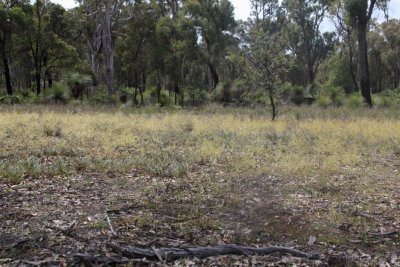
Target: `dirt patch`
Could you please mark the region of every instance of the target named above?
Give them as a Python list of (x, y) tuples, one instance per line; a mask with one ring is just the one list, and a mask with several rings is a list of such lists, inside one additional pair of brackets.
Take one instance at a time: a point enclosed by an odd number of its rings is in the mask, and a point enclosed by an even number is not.
[[(175, 247), (204, 246), (230, 243), (253, 246), (263, 246), (280, 244), (326, 255), (324, 259), (312, 262), (285, 256), (252, 257), (226, 256), (200, 260), (196, 259), (179, 262), (184, 265), (211, 265), (222, 266), (235, 264), (263, 266), (268, 262), (273, 266), (293, 263), (323, 265), (334, 259), (346, 259), (342, 254), (351, 255), (350, 259), (369, 263), (390, 262), (398, 241), (400, 184), (394, 182), (390, 186), (385, 182), (378, 191), (386, 194), (371, 195), (367, 198), (351, 187), (344, 193), (347, 197), (339, 200), (327, 199), (327, 191), (336, 196), (336, 189), (317, 193), (309, 192), (299, 184), (294, 185), (294, 179), (270, 175), (254, 176), (230, 176), (218, 173), (203, 176), (197, 172), (178, 179), (157, 177), (141, 174), (136, 170), (131, 170), (128, 174), (119, 176), (88, 173), (73, 177), (57, 177), (25, 180), (17, 185), (1, 184), (0, 205), (2, 209), (0, 215), (1, 232), (0, 237), (0, 259), (9, 259), (4, 265), (15, 265), (21, 260), (39, 260), (71, 263), (75, 253), (87, 253), (93, 255), (113, 255), (104, 245), (111, 240), (123, 246), (130, 245), (146, 247)], [(332, 209), (337, 210), (338, 218), (324, 217), (332, 214)], [(307, 244), (313, 234), (317, 238), (314, 244)], [(112, 233), (108, 218), (116, 234)]]

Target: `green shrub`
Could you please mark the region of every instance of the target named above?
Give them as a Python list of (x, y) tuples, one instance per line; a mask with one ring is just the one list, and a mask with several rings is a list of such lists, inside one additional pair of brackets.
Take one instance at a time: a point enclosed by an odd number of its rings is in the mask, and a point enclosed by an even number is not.
[(67, 90), (66, 86), (61, 83), (56, 83), (58, 82), (54, 83), (51, 89), (49, 96), (50, 99), (55, 101), (56, 102), (66, 103), (68, 98), (67, 94)]
[(295, 89), (294, 87), (294, 92), (292, 92), (293, 95), (291, 101), (298, 106), (302, 105), (304, 102), (305, 97), (304, 94), (303, 89), (300, 87), (296, 87)]
[(71, 73), (66, 76), (65, 81), (68, 86), (68, 87), (72, 88), (73, 87), (77, 84), (80, 84), (86, 86), (90, 85), (92, 81), (90, 75), (87, 75), (79, 73)]
[(335, 86), (334, 86), (327, 85), (323, 86), (321, 91), (317, 98), (317, 104), (322, 107), (326, 107), (330, 105), (332, 105), (336, 107), (342, 106), (344, 104), (344, 100), (345, 96), (344, 95), (344, 91), (342, 88)]
[(400, 92), (397, 88), (397, 90), (386, 90), (376, 95), (374, 95), (374, 103), (379, 107), (387, 108), (392, 107), (396, 107), (394, 106), (400, 105)]
[(323, 94), (321, 94), (317, 97), (316, 101), (317, 105), (323, 108), (327, 108), (330, 104), (331, 106), (331, 99), (327, 96)]
[(127, 104), (130, 99), (132, 99), (134, 90), (134, 88), (130, 87), (124, 87), (119, 90), (119, 99), (121, 103), (126, 104)]
[(222, 81), (224, 82), (220, 82), (215, 90), (214, 90), (213, 94), (214, 96), (213, 97), (215, 101), (223, 103), (231, 103), (232, 97), (231, 90), (232, 86), (232, 82), (228, 81)]
[(160, 95), (160, 100), (159, 104), (162, 106), (168, 106), (172, 103), (170, 103), (169, 92), (166, 90), (161, 90)]
[(17, 104), (21, 102), (19, 97), (17, 96), (13, 96), (8, 95), (0, 97), (0, 103), (7, 104)]
[(50, 137), (58, 137), (58, 138), (62, 137), (62, 131), (61, 127), (57, 126), (53, 127), (47, 126), (45, 126), (43, 130), (45, 135), (45, 136)]
[(362, 106), (363, 104), (363, 99), (361, 95), (357, 94), (353, 94), (348, 97), (346, 102), (346, 106), (350, 108), (357, 108)]
[(103, 90), (99, 90), (99, 92), (91, 99), (90, 100), (93, 104), (108, 105), (117, 105), (120, 101), (117, 95), (111, 95), (111, 96), (105, 93), (104, 92)]
[(232, 85), (230, 94), (233, 101), (234, 101), (237, 103), (242, 103), (243, 101), (243, 97), (247, 90), (246, 82), (243, 80), (235, 80)]
[(342, 88), (335, 86), (330, 86), (326, 91), (326, 92), (330, 98), (333, 105), (337, 107), (342, 106), (344, 103), (344, 91)]

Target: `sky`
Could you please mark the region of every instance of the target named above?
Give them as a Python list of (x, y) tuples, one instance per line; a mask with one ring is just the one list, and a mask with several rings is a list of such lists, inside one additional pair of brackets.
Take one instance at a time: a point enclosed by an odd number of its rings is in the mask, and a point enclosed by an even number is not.
[[(249, 18), (250, 12), (250, 1), (248, 0), (231, 0), (231, 1), (235, 7), (235, 15), (236, 19), (241, 19), (246, 20), (248, 16)], [(400, 19), (400, 0), (391, 0), (389, 6), (389, 14), (391, 18), (395, 18)], [(66, 8), (70, 8), (76, 6), (75, 0), (53, 0), (52, 2), (58, 3), (62, 5)], [(383, 14), (380, 10), (379, 18), (383, 18)]]

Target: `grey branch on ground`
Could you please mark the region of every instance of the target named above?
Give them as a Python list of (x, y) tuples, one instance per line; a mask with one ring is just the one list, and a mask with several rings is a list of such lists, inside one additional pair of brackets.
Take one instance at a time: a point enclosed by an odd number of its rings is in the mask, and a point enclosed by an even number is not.
[(289, 254), (296, 257), (312, 259), (317, 259), (321, 256), (318, 254), (312, 254), (300, 251), (292, 248), (276, 246), (272, 246), (260, 248), (248, 247), (233, 245), (223, 245), (212, 247), (181, 248), (161, 248), (156, 250), (152, 248), (147, 249), (131, 246), (125, 248), (111, 243), (106, 245), (115, 252), (117, 252), (128, 258), (138, 258), (157, 259), (161, 256), (163, 260), (170, 261), (190, 257), (205, 258), (214, 256), (231, 255), (243, 255), (247, 256), (254, 255), (267, 255), (275, 253)]

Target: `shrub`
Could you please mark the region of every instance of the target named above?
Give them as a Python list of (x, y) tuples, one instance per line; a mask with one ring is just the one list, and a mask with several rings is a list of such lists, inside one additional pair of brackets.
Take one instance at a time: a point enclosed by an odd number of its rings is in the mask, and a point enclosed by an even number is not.
[(44, 127), (44, 132), (45, 136), (50, 137), (62, 137), (62, 131), (61, 127), (57, 126), (53, 127), (47, 126)]
[(353, 94), (348, 97), (346, 102), (346, 106), (350, 108), (357, 108), (362, 106), (363, 104), (363, 100), (361, 95), (357, 94)]
[(322, 107), (326, 107), (330, 105), (332, 105), (336, 107), (342, 106), (344, 103), (344, 90), (340, 87), (335, 86), (325, 85), (322, 89), (318, 97), (317, 96), (317, 101), (318, 105)]
[(95, 104), (106, 105), (116, 105), (118, 104), (120, 100), (119, 100), (118, 96), (114, 95), (110, 96), (102, 91), (104, 90), (99, 90), (99, 91), (90, 101)]
[(230, 103), (232, 99), (231, 91), (232, 83), (233, 82), (227, 81), (222, 81), (224, 82), (220, 82), (217, 87), (214, 91), (214, 100), (219, 102), (226, 103)]
[(331, 86), (326, 89), (326, 92), (331, 100), (332, 104), (337, 107), (340, 106), (342, 106), (344, 103), (344, 92), (342, 88), (335, 86)]
[(327, 108), (331, 103), (331, 101), (328, 96), (324, 95), (325, 94), (321, 94), (317, 97), (316, 101), (317, 105), (323, 108)]
[(119, 98), (120, 102), (124, 104), (128, 103), (130, 95), (131, 96), (132, 96), (134, 89), (135, 88), (128, 87), (124, 87), (118, 91), (120, 91), (120, 93)]
[(167, 90), (161, 90), (160, 95), (160, 100), (159, 104), (162, 106), (169, 106), (171, 104), (170, 101), (169, 94)]
[(11, 96), (8, 95), (0, 97), (0, 103), (7, 104), (16, 104), (20, 103), (20, 100), (18, 96)]
[(69, 73), (65, 79), (66, 83), (70, 89), (72, 97), (76, 99), (83, 97), (86, 88), (91, 84), (92, 80), (90, 76), (88, 75), (77, 73)]
[(61, 83), (56, 83), (58, 82), (54, 83), (51, 89), (49, 97), (50, 99), (55, 101), (56, 102), (66, 103), (67, 99), (68, 99), (67, 95), (67, 91), (66, 86)]
[(393, 107), (400, 104), (400, 92), (397, 90), (386, 90), (381, 93), (377, 95), (374, 96), (374, 103), (379, 107), (387, 108), (392, 107)]
[(243, 80), (237, 80), (233, 82), (230, 94), (233, 101), (237, 102), (238, 103), (242, 103), (243, 101), (243, 97), (247, 90), (246, 82)]
[(301, 87), (297, 87), (297, 89), (296, 87), (293, 93), (292, 99), (291, 99), (293, 103), (297, 105), (298, 106), (302, 105), (304, 103), (304, 99), (305, 99), (303, 91)]

